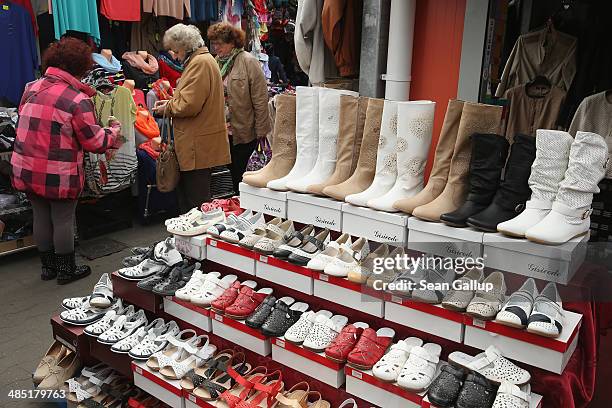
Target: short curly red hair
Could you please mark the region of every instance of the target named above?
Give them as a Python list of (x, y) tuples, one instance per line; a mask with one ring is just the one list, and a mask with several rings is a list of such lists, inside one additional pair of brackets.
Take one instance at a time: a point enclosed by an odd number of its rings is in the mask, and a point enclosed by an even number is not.
[(78, 39), (70, 37), (65, 37), (56, 42), (52, 43), (45, 52), (43, 56), (43, 68), (44, 72), (48, 67), (53, 67), (61, 69), (80, 79), (93, 68), (92, 50), (88, 44)]
[(217, 41), (229, 44), (229, 43), (233, 44), (235, 48), (243, 48), (245, 44), (246, 39), (246, 35), (244, 31), (235, 27), (228, 23), (221, 22), (210, 26), (207, 31), (208, 39), (212, 42), (217, 42)]

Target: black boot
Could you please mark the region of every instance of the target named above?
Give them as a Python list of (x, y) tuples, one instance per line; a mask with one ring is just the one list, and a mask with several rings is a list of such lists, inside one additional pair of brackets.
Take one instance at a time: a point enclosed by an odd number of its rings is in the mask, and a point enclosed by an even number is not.
[(497, 232), (497, 225), (515, 217), (524, 209), (525, 205), (531, 194), (528, 182), (532, 164), (535, 159), (536, 152), (535, 137), (521, 134), (517, 134), (514, 139), (506, 167), (504, 179), (501, 183), (492, 203), (484, 210), (468, 219), (467, 224), (477, 229), (488, 232)]
[(57, 274), (56, 266), (54, 264), (55, 259), (53, 250), (43, 252), (39, 252), (41, 263), (41, 279), (44, 281), (52, 280), (56, 278)]
[(471, 136), (472, 146), (472, 152), (470, 164), (469, 183), (469, 191), (466, 200), (463, 205), (453, 212), (440, 215), (440, 220), (448, 225), (456, 227), (465, 227), (467, 219), (471, 216), (478, 213), (486, 208), (491, 202), (496, 192), (499, 185), (502, 170), (507, 157), (508, 148), (509, 144), (505, 137), (495, 134), (474, 134)]
[(61, 285), (69, 283), (87, 276), (91, 273), (91, 268), (86, 265), (77, 266), (75, 260), (75, 252), (63, 255), (55, 254), (55, 260), (58, 274), (57, 277), (57, 283)]

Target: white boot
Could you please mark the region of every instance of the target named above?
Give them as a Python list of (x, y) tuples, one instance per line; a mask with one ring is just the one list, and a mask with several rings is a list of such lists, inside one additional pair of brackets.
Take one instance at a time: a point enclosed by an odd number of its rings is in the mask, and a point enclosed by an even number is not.
[(536, 225), (528, 229), (525, 234), (526, 238), (535, 242), (554, 245), (565, 243), (575, 237), (586, 234), (589, 230), (592, 199), (594, 194), (599, 192), (598, 183), (604, 178), (608, 156), (608, 149), (605, 140), (598, 134), (578, 131), (571, 148), (567, 170), (564, 178), (560, 185), (556, 198), (548, 215)]
[(319, 99), (319, 113), (318, 117), (319, 121), (318, 128), (319, 133), (318, 146), (318, 155), (314, 166), (310, 172), (303, 177), (287, 183), (287, 187), (292, 190), (298, 192), (307, 193), (308, 186), (322, 183), (328, 179), (333, 173), (335, 169), (337, 150), (337, 142), (339, 130), (340, 95), (349, 95), (358, 96), (358, 93), (351, 91), (326, 88), (320, 88), (318, 93)]
[(432, 137), (433, 123), (435, 108), (435, 102), (429, 101), (398, 102), (397, 157), (397, 170), (398, 174), (395, 184), (391, 190), (384, 195), (368, 201), (367, 205), (372, 208), (383, 211), (392, 212), (398, 212), (392, 207), (396, 201), (413, 197), (423, 189), (424, 173)]
[(302, 178), (312, 170), (315, 164), (318, 153), (318, 141), (319, 137), (318, 126), (318, 117), (319, 113), (318, 104), (318, 87), (297, 86), (296, 91), (296, 132), (297, 154), (295, 164), (288, 174), (284, 177), (268, 182), (267, 187), (275, 190), (284, 191), (288, 191), (287, 183)]
[(366, 206), (369, 200), (380, 197), (388, 192), (393, 186), (397, 177), (397, 132), (398, 120), (397, 109), (398, 103), (393, 101), (385, 100), (382, 117), (382, 123), (378, 145), (376, 165), (376, 172), (372, 184), (364, 191), (360, 193), (348, 195), (344, 200), (348, 203), (359, 206)]
[(524, 237), (527, 230), (538, 223), (550, 212), (561, 182), (567, 169), (570, 151), (573, 139), (569, 133), (562, 131), (539, 129), (536, 133), (536, 157), (533, 163), (529, 179), (529, 186), (532, 191), (531, 199), (526, 203), (524, 211), (511, 220), (498, 224), (497, 229), (504, 234), (515, 237)]

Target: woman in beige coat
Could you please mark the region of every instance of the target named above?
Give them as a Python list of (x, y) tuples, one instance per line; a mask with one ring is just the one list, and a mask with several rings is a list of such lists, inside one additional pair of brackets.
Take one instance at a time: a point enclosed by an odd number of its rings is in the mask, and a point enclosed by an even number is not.
[(176, 54), (178, 59), (184, 62), (185, 68), (172, 98), (168, 101), (159, 101), (155, 108), (157, 114), (165, 114), (173, 119), (174, 129), (175, 147), (180, 169), (180, 181), (177, 189), (180, 211), (185, 212), (211, 199), (211, 173), (213, 167), (230, 163), (229, 145), (225, 123), (223, 84), (218, 64), (205, 46), (198, 27), (178, 24), (165, 31), (164, 40), (164, 47)]
[(228, 133), (230, 137), (232, 162), (231, 171), (235, 191), (238, 191), (238, 185), (241, 180), (250, 156), (256, 147), (258, 138), (264, 138), (270, 132), (271, 128), (268, 110), (268, 93), (266, 80), (259, 61), (243, 49), (245, 40), (245, 33), (227, 23), (218, 23), (209, 27), (207, 34), (220, 69), (225, 89), (225, 111)]

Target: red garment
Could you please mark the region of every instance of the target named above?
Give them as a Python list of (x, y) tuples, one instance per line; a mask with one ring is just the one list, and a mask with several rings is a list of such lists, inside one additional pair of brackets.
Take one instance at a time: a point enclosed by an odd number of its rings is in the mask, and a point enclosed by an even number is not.
[[(20, 5), (26, 9), (30, 15), (31, 17), (34, 32), (37, 37), (38, 35), (38, 28), (36, 16), (34, 12), (31, 4), (31, 0), (11, 0), (11, 2)], [(10, 2), (8, 5), (10, 8)]]
[(158, 61), (160, 78), (164, 79), (164, 78), (168, 80), (173, 88), (176, 88), (177, 81), (181, 76), (181, 72), (175, 70), (168, 65), (163, 60), (159, 59)]
[(151, 144), (151, 140), (144, 142), (138, 146), (138, 148), (146, 152), (149, 156), (155, 160), (157, 160), (160, 154), (160, 152), (154, 149)]
[(108, 20), (125, 21), (134, 21), (139, 22), (141, 19), (141, 13), (140, 0), (101, 0), (100, 11)]
[(48, 199), (77, 199), (84, 186), (83, 151), (103, 153), (115, 143), (120, 128), (103, 128), (97, 125), (94, 111), (94, 104), (90, 98), (96, 92), (63, 70), (50, 67), (42, 78), (27, 85), (19, 107), (19, 119), (11, 162), (13, 170), (12, 182), (15, 190), (33, 193)]
[(143, 91), (139, 89), (135, 89), (132, 93), (133, 99), (136, 106), (141, 106), (139, 105), (146, 106), (146, 101), (145, 96)]

